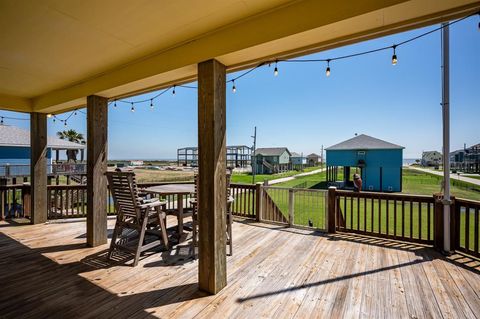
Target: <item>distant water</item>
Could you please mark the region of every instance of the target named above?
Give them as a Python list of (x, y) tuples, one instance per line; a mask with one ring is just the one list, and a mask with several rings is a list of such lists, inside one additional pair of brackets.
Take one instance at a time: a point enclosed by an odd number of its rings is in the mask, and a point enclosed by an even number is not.
[[(403, 165), (406, 166), (413, 164), (414, 164), (417, 159), (415, 158), (404, 158), (403, 161)], [(418, 160), (420, 160), (419, 158)]]

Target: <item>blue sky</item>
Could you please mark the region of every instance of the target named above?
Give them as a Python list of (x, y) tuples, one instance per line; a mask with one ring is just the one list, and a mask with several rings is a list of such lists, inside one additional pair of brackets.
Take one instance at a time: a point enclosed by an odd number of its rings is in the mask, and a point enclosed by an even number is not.
[[(227, 87), (227, 144), (242, 144), (251, 145), (253, 129), (257, 126), (257, 147), (287, 146), (291, 151), (307, 154), (320, 151), (322, 144), (326, 147), (352, 137), (356, 133), (369, 135), (405, 146), (404, 158), (420, 158), (422, 150), (441, 150), (442, 141), (441, 96), (441, 60), (440, 31), (418, 40), (397, 48), (398, 64), (392, 67), (390, 50), (331, 63), (331, 76), (326, 78), (324, 63), (279, 63), (279, 76), (273, 77), (273, 67), (263, 67), (236, 81), (237, 93), (232, 93), (230, 83)], [(169, 92), (156, 100), (153, 112), (148, 103), (136, 106), (136, 113), (131, 113), (129, 105), (120, 103), (116, 109), (110, 106), (109, 119), (109, 159), (140, 158), (144, 159), (176, 158), (176, 148), (197, 145), (197, 93), (195, 89), (177, 88), (175, 97)], [(480, 87), (478, 83), (480, 47), (479, 17), (473, 16), (450, 27), (451, 55), (451, 146), (452, 150), (480, 142)], [(376, 48), (397, 43), (438, 26), (433, 26), (310, 55), (303, 58), (327, 58)], [(86, 134), (85, 114), (80, 113), (69, 120), (68, 126)], [(49, 135), (64, 129), (62, 124), (49, 121)], [(7, 124), (28, 127), (28, 121), (5, 120)], [(24, 114), (0, 111), (0, 115), (28, 117)], [(131, 100), (141, 100), (156, 94), (152, 93), (136, 97)]]

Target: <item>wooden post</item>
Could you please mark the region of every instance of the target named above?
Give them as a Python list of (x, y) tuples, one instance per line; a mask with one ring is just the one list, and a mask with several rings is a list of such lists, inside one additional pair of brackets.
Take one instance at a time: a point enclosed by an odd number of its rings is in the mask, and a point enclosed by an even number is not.
[(262, 204), (261, 206), (262, 198), (262, 187), (261, 189), (262, 184), (260, 183), (256, 183), (255, 188), (255, 198), (256, 200), (255, 205), (256, 221), (260, 222), (261, 218), (261, 212)]
[(459, 233), (457, 232), (459, 219), (459, 212), (458, 208), (455, 203), (455, 199), (452, 195), (450, 198), (450, 244), (449, 251), (445, 251), (444, 224), (444, 209), (443, 194), (434, 194), (434, 247), (439, 251), (447, 254), (451, 251), (455, 250), (458, 244), (459, 240)]
[(438, 250), (443, 252), (444, 240), (443, 234), (444, 236), (443, 227), (443, 204), (440, 197), (435, 194), (433, 195), (434, 199), (434, 247)]
[(107, 131), (108, 99), (100, 96), (88, 96), (87, 101), (87, 244), (92, 247), (107, 243), (107, 180), (105, 174), (107, 167)]
[(47, 222), (47, 162), (46, 158), (47, 152), (47, 119), (46, 114), (38, 113), (30, 113), (30, 126), (31, 160), (30, 168), (31, 186), (31, 194), (30, 198), (31, 202), (31, 224), (37, 224)]
[(215, 295), (227, 285), (226, 261), (226, 67), (216, 60), (209, 60), (198, 64), (198, 153), (199, 175), (198, 202), (199, 234), (199, 289)]
[(288, 212), (289, 214), (289, 226), (291, 227), (294, 223), (294, 191), (293, 189), (289, 189), (289, 196), (288, 200), (289, 208)]
[(336, 231), (336, 187), (332, 186), (328, 188), (328, 203), (327, 222), (327, 232), (330, 233), (335, 233)]

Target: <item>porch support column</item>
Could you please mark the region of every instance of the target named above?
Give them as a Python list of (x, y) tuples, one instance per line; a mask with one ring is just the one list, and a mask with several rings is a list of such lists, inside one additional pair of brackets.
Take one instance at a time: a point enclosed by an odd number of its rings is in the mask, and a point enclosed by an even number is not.
[(198, 201), (199, 227), (199, 288), (214, 295), (224, 288), (227, 282), (226, 265), (226, 67), (215, 60), (209, 60), (198, 64), (198, 153), (199, 175)]
[(31, 153), (30, 171), (31, 197), (31, 224), (37, 224), (47, 222), (47, 139), (47, 118), (45, 113), (30, 113), (30, 131)]
[(108, 99), (103, 97), (93, 95), (87, 97), (87, 245), (93, 247), (107, 243), (107, 180), (105, 174), (107, 167), (107, 131)]

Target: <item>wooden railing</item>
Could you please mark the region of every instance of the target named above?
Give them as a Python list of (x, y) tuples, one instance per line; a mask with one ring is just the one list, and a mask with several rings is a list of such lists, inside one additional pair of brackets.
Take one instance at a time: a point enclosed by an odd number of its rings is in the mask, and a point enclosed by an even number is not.
[[(87, 199), (86, 190), (86, 185), (77, 185), (47, 185), (47, 203), (48, 219), (56, 219), (67, 218), (82, 217), (86, 217), (86, 205)], [(29, 215), (27, 211), (27, 215)]]
[(19, 217), (24, 216), (24, 196), (26, 191), (30, 188), (28, 185), (18, 184), (14, 184), (12, 185), (4, 185), (0, 186), (0, 219), (4, 219), (10, 217)]
[(246, 184), (241, 184), (231, 183), (230, 188), (231, 196), (233, 196), (234, 200), (231, 207), (232, 214), (238, 216), (250, 218), (256, 218), (258, 209), (257, 200), (260, 185)]
[(384, 238), (389, 238), (428, 244), (433, 244), (433, 230), (434, 226), (433, 221), (434, 204), (435, 200), (432, 196), (364, 192), (357, 192), (338, 190), (335, 193), (336, 207), (336, 230), (371, 235)]
[(454, 199), (454, 213), (452, 217), (453, 229), (453, 236), (454, 240), (453, 244), (453, 248), (475, 256), (480, 257), (480, 252), (479, 248), (480, 244), (480, 218), (479, 214), (480, 208), (480, 202), (463, 199)]
[(327, 192), (324, 190), (289, 188), (270, 186), (262, 186), (261, 216), (260, 219), (265, 222), (272, 222), (292, 226), (313, 228), (322, 230), (326, 230), (326, 218)]
[[(47, 185), (47, 207), (49, 219), (58, 219), (67, 218), (86, 217), (86, 205), (87, 201), (86, 190), (86, 185)], [(10, 216), (13, 217), (30, 216), (29, 185), (18, 184), (16, 185), (0, 186), (0, 201), (2, 209), (0, 219)], [(232, 206), (232, 213), (238, 216), (251, 218), (255, 218), (258, 207), (256, 198), (259, 191), (259, 186), (246, 184), (231, 184), (231, 193), (235, 199)], [(172, 210), (177, 208), (177, 199), (176, 195), (169, 195), (167, 196), (162, 196), (162, 200), (167, 201), (166, 210)], [(168, 184), (172, 184), (172, 182), (149, 182), (138, 184), (140, 191), (145, 188), (153, 186)], [(115, 214), (113, 200), (109, 193), (107, 200), (107, 214)], [(190, 199), (192, 195), (185, 195), (182, 202), (185, 209), (191, 208)], [(181, 183), (193, 183), (191, 182), (178, 182)]]
[[(343, 191), (332, 188), (327, 191), (292, 188), (285, 188), (257, 185), (231, 183), (231, 193), (235, 200), (231, 207), (233, 215), (292, 226), (307, 226), (326, 230), (331, 233), (336, 231), (353, 232), (383, 238), (388, 238), (425, 244), (432, 244), (436, 247), (443, 247), (443, 204), (439, 197), (417, 195)], [(451, 248), (463, 252), (480, 257), (480, 202), (456, 198), (452, 200), (451, 213)], [(86, 185), (47, 185), (48, 203), (48, 219), (56, 219), (86, 216)], [(30, 216), (30, 186), (26, 184), (0, 186), (0, 218)], [(167, 199), (167, 209), (176, 209), (177, 199), (174, 194), (162, 199)], [(166, 184), (172, 182), (140, 183), (139, 189)], [(111, 196), (109, 194), (108, 199), (107, 214), (115, 213)], [(184, 196), (183, 207), (190, 208), (189, 196)]]

